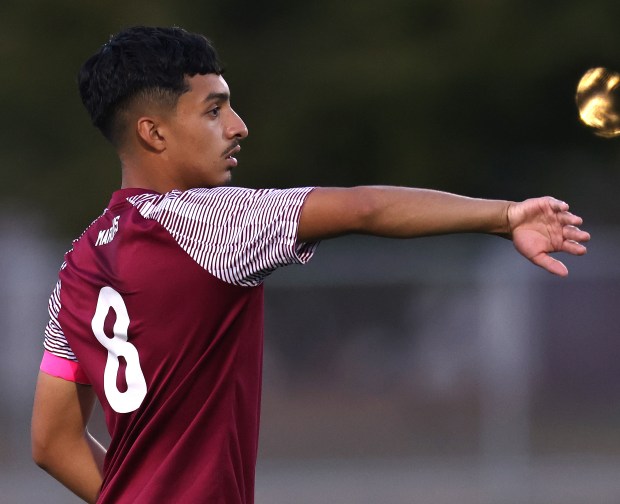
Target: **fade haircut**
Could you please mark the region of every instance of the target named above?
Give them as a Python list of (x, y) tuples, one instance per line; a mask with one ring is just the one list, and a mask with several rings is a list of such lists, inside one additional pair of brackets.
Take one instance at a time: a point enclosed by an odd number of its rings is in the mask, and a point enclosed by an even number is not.
[(136, 99), (145, 100), (152, 104), (174, 109), (180, 96), (189, 90), (186, 76), (213, 74), (221, 75), (223, 70), (215, 48), (206, 37), (175, 27), (171, 28), (136, 26), (124, 30), (111, 37), (107, 43), (84, 63), (78, 74), (78, 82), (81, 99), (89, 114), (93, 123), (113, 145), (118, 146), (126, 126), (121, 117)]

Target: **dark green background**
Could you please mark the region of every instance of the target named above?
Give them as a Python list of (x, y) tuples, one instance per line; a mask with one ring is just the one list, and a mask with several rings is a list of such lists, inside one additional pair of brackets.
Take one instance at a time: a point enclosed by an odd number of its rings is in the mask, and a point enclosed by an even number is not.
[(476, 1), (398, 0), (339, 2), (323, 0), (310, 2), (230, 0), (157, 2), (139, 1), (18, 0), (2, 2), (0, 104), (2, 114), (0, 199), (13, 204), (28, 205), (48, 214), (51, 228), (64, 237), (74, 236), (97, 216), (119, 183), (119, 168), (114, 152), (90, 124), (76, 91), (75, 75), (82, 62), (119, 29), (134, 24), (177, 25), (206, 34), (215, 42), (225, 63), (234, 106), (250, 127), (233, 183), (253, 187), (315, 185), (393, 184), (432, 187), (477, 196), (515, 199), (550, 193), (571, 203), (574, 210), (594, 222), (614, 222), (618, 207), (614, 194), (618, 179), (618, 141), (597, 139), (578, 122), (573, 96), (579, 76), (589, 67), (602, 65), (620, 69), (620, 4), (614, 0), (528, 1)]

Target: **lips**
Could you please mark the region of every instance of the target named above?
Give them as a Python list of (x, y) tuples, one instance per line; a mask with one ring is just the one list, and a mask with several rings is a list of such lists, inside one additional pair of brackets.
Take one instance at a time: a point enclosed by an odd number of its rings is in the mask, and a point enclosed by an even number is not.
[(230, 150), (226, 153), (225, 154), (225, 158), (231, 168), (236, 167), (238, 163), (238, 160), (234, 157), (241, 149), (240, 145), (236, 145)]

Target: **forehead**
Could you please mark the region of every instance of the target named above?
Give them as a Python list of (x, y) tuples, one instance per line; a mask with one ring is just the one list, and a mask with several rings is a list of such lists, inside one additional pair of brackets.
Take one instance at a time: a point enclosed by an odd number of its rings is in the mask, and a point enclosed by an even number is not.
[(186, 101), (199, 102), (212, 100), (216, 101), (228, 98), (230, 91), (227, 83), (221, 75), (211, 74), (202, 75), (198, 74), (187, 79), (189, 86), (189, 91), (181, 96), (181, 100), (185, 99)]

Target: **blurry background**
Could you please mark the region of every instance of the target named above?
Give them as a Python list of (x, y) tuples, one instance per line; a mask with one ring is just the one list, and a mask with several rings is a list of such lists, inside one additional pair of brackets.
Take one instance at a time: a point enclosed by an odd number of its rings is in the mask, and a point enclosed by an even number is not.
[[(538, 2), (530, 0), (358, 0), (354, 2), (222, 1), (82, 1), (4, 0), (0, 6), (0, 107), (3, 127), (0, 137), (0, 276), (2, 283), (0, 318), (4, 330), (0, 372), (0, 502), (78, 502), (29, 461), (29, 419), (49, 295), (69, 243), (99, 214), (119, 182), (118, 160), (83, 112), (74, 81), (78, 67), (113, 33), (132, 24), (178, 25), (209, 35), (221, 52), (234, 106), (249, 126), (234, 184), (253, 187), (376, 184), (416, 185), (484, 197), (516, 199), (549, 193), (568, 201), (595, 235), (585, 258), (567, 260), (572, 276), (556, 279), (516, 257), (509, 242), (489, 237), (443, 237), (408, 242), (352, 238), (322, 244), (311, 265), (278, 271), (268, 280), (265, 377), (257, 504), (278, 503), (614, 503), (620, 501), (620, 408), (619, 275), (620, 229), (617, 225), (620, 143), (598, 139), (578, 123), (573, 94), (581, 73), (595, 65), (620, 70), (620, 4), (613, 0)], [(104, 432), (100, 417), (96, 414), (92, 430)]]

